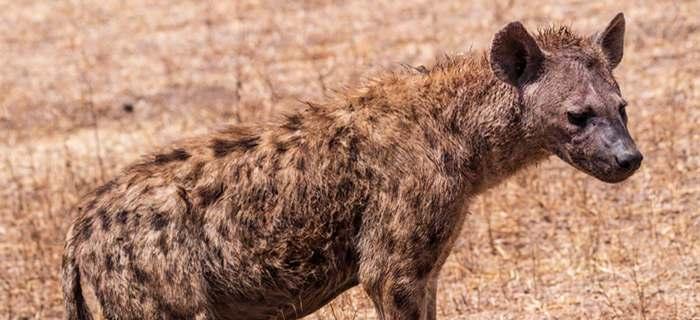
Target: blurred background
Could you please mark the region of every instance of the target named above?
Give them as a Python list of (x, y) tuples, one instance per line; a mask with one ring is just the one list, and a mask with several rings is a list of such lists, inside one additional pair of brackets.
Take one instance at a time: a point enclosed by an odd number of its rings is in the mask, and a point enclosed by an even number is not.
[[(321, 101), (332, 90), (355, 85), (378, 71), (403, 64), (429, 65), (437, 55), (487, 49), (494, 33), (509, 21), (520, 20), (532, 31), (551, 24), (566, 24), (586, 35), (603, 29), (617, 12), (623, 11), (628, 19), (624, 60), (615, 72), (629, 105), (630, 129), (646, 158), (640, 171), (625, 183), (610, 186), (576, 171), (556, 158), (523, 173), (475, 200), (461, 236), (441, 275), (437, 311), (440, 319), (700, 319), (700, 18), (700, 1), (486, 1), (310, 1), (116, 1), (20, 1), (0, 0), (0, 319), (56, 319), (64, 316), (58, 278), (64, 235), (79, 197), (155, 146), (232, 122), (266, 121), (282, 111), (299, 107), (299, 99)], [(370, 302), (360, 290), (354, 288), (308, 319), (375, 319)]]

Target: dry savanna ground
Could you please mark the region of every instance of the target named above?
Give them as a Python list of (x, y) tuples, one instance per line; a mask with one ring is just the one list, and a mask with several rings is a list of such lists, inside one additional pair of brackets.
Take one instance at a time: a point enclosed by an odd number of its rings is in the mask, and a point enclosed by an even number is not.
[[(641, 171), (622, 185), (603, 184), (554, 159), (520, 174), (476, 200), (461, 236), (442, 273), (438, 298), (438, 315), (444, 319), (700, 319), (700, 19), (700, 1), (572, 1), (553, 4), (545, 1), (337, 1), (327, 0), (291, 1), (241, 0), (233, 2), (175, 1), (22, 1), (0, 0), (0, 319), (54, 319), (62, 317), (62, 303), (57, 276), (65, 231), (77, 198), (156, 145), (232, 122), (262, 121), (299, 105), (299, 99), (320, 100), (329, 91), (359, 82), (379, 70), (406, 64), (428, 64), (439, 54), (486, 49), (494, 32), (510, 20), (521, 20), (531, 29), (551, 23), (565, 23), (585, 33), (602, 28), (618, 11), (625, 12), (628, 24), (625, 58), (616, 73), (628, 101), (631, 130), (646, 157)], [(308, 319), (375, 319), (371, 305), (361, 291), (354, 288)]]

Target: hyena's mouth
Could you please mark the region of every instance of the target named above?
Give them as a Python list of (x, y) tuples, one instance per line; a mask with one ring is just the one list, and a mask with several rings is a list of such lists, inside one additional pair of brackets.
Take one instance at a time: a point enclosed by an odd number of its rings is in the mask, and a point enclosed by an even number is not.
[(630, 177), (636, 170), (631, 170), (627, 171), (618, 169), (614, 162), (614, 158), (610, 158), (585, 154), (579, 156), (569, 153), (563, 148), (556, 148), (552, 152), (561, 159), (578, 170), (583, 172), (604, 182), (611, 183), (618, 183)]
[(625, 180), (633, 174), (637, 170), (622, 170), (615, 164), (615, 160), (601, 157), (595, 157), (591, 158), (575, 158), (569, 163), (579, 170), (584, 172), (604, 182), (611, 183), (617, 183)]

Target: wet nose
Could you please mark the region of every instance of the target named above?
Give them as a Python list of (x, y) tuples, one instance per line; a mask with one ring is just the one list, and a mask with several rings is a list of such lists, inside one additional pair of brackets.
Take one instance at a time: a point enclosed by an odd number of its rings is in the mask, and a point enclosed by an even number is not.
[(643, 155), (637, 150), (629, 151), (616, 155), (616, 161), (620, 168), (627, 170), (635, 170), (639, 168), (643, 159)]

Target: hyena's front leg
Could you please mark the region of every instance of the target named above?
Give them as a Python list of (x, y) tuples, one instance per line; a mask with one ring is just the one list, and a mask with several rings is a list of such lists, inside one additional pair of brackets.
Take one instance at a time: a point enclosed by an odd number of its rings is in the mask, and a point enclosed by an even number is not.
[[(380, 319), (387, 320), (409, 319), (414, 320), (435, 319), (435, 297), (437, 286), (437, 277), (461, 228), (464, 215), (449, 206), (449, 210), (396, 212), (396, 215), (384, 215), (391, 218), (374, 224), (371, 229), (365, 229), (359, 249), (361, 255), (358, 277), (360, 283), (374, 302)], [(421, 203), (416, 201), (405, 205), (396, 204), (396, 207), (410, 207)]]
[(431, 277), (428, 282), (426, 289), (426, 293), (425, 304), (426, 302), (425, 311), (426, 315), (425, 316), (425, 320), (436, 320), (436, 300), (438, 281), (438, 276), (436, 271)]
[(401, 320), (408, 319), (413, 320), (434, 319), (436, 281), (439, 258), (439, 245), (435, 245), (435, 238), (425, 238), (417, 237), (413, 234), (404, 239), (395, 235), (386, 235), (381, 238), (393, 238), (388, 241), (382, 241), (374, 247), (374, 253), (369, 256), (364, 256), (360, 265), (359, 276), (360, 282), (373, 301), (380, 319), (387, 320)]
[[(370, 275), (361, 281), (367, 293), (374, 302), (379, 318), (383, 320), (423, 320), (425, 314), (428, 280), (424, 278), (422, 279), (402, 271), (403, 267), (397, 265), (395, 261), (389, 264), (389, 268), (378, 273), (375, 271)], [(371, 281), (367, 278), (373, 278)]]

